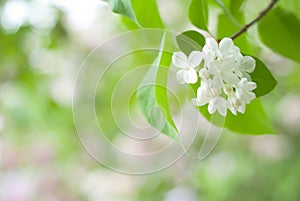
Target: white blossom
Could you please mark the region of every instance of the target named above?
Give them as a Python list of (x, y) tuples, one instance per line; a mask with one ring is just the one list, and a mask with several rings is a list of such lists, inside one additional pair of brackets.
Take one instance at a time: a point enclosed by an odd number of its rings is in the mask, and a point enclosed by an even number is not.
[(211, 74), (216, 76), (223, 80), (226, 84), (233, 85), (238, 83), (239, 81), (239, 80), (238, 76), (234, 73), (235, 63), (233, 58), (232, 57), (228, 57), (228, 58), (221, 60), (223, 61), (217, 60), (209, 61), (207, 65), (209, 70)]
[(219, 96), (219, 95), (221, 92), (221, 88), (218, 86), (216, 81), (214, 80), (208, 79), (210, 80), (202, 80), (201, 82), (201, 86), (198, 88), (197, 93), (197, 98), (192, 99), (192, 103), (196, 106), (201, 106), (206, 104), (214, 97)]
[(212, 96), (209, 90), (206, 86), (207, 85), (201, 85), (197, 90), (197, 98), (193, 98), (192, 100), (192, 104), (196, 106), (202, 106), (210, 102)]
[(227, 104), (226, 100), (223, 98), (219, 96), (215, 96), (217, 97), (213, 97), (210, 101), (208, 107), (208, 112), (211, 114), (215, 113), (217, 110), (222, 116), (226, 116), (227, 112), (227, 107), (226, 109)]
[(218, 43), (214, 38), (207, 38), (206, 43), (201, 52), (195, 51), (190, 54), (188, 58), (181, 52), (174, 52), (172, 61), (174, 65), (182, 69), (177, 72), (177, 78), (180, 83), (196, 83), (198, 79), (195, 67), (196, 68), (204, 59), (204, 66), (199, 70), (198, 74), (201, 79), (200, 85), (197, 91), (197, 97), (192, 99), (192, 104), (196, 106), (202, 106), (208, 104), (208, 111), (211, 115), (217, 111), (223, 116), (227, 116), (227, 109), (231, 111), (235, 116), (238, 113), (245, 113), (247, 103), (248, 104), (257, 97), (253, 91), (257, 86), (256, 83), (251, 81), (250, 73), (252, 73), (255, 69), (256, 61), (251, 57), (242, 55), (239, 48), (233, 44), (232, 38), (224, 38)]
[(251, 78), (249, 74), (247, 73), (252, 73), (255, 69), (256, 62), (255, 61), (252, 57), (248, 56), (243, 56), (245, 57), (240, 58), (237, 64), (235, 69), (235, 73), (241, 78), (245, 77), (247, 80), (251, 81)]
[(221, 93), (221, 89), (218, 85), (216, 81), (210, 79), (210, 80), (205, 81), (201, 80), (201, 86), (198, 88), (197, 93), (197, 98), (192, 99), (192, 103), (196, 106), (202, 106), (208, 103), (208, 110), (210, 114), (212, 114), (216, 111), (217, 111), (224, 116), (226, 116), (226, 109), (227, 111), (226, 104), (227, 104), (225, 99), (219, 96)]
[(245, 103), (242, 103), (234, 94), (230, 94), (229, 96), (228, 94), (227, 104), (227, 108), (235, 115), (237, 115), (237, 112), (244, 113), (245, 111)]
[(202, 52), (203, 50), (203, 56), (205, 60), (206, 61), (210, 60), (214, 60), (219, 55), (218, 52), (218, 45), (216, 41), (212, 38), (207, 38), (206, 41), (206, 45), (204, 46)]
[(203, 80), (207, 80), (208, 79), (210, 74), (208, 69), (204, 67), (205, 68), (201, 68), (199, 71), (199, 77)]
[(249, 104), (252, 100), (256, 98), (256, 96), (254, 92), (251, 92), (257, 87), (256, 83), (252, 82), (250, 82), (245, 78), (243, 78), (238, 84), (236, 88), (236, 93), (235, 93), (237, 98), (243, 103)]
[(175, 52), (172, 57), (172, 62), (176, 67), (181, 68), (177, 73), (176, 77), (180, 84), (181, 83), (182, 84), (187, 83), (192, 84), (197, 82), (198, 78), (197, 73), (195, 69), (198, 65), (199, 66), (202, 60), (202, 53), (199, 51), (194, 51), (190, 53), (189, 57), (187, 57), (184, 53), (180, 52)]

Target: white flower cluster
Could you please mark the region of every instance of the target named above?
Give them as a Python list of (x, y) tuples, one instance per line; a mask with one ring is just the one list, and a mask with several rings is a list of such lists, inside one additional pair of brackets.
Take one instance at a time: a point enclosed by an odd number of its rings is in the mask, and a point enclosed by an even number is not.
[[(234, 45), (232, 39), (228, 38), (222, 39), (218, 45), (216, 40), (212, 38), (207, 38), (205, 46), (203, 48), (202, 52), (198, 51), (192, 51), (188, 58), (183, 52), (176, 52), (173, 54), (172, 61), (175, 66), (182, 69), (177, 72), (177, 79), (181, 84), (188, 83), (192, 84), (197, 82), (199, 76), (201, 79), (201, 84), (197, 91), (197, 98), (192, 99), (192, 103), (197, 106), (201, 106), (208, 104), (208, 111), (211, 115), (217, 111), (223, 116), (226, 116), (228, 108), (235, 116), (239, 112), (244, 114), (246, 105), (250, 103), (250, 102), (257, 97), (253, 91), (257, 86), (255, 82), (252, 82), (249, 73), (253, 72), (256, 64), (254, 59), (249, 56), (242, 56), (238, 47)], [(204, 62), (203, 67), (199, 70), (198, 75), (196, 68), (200, 65), (203, 60)]]

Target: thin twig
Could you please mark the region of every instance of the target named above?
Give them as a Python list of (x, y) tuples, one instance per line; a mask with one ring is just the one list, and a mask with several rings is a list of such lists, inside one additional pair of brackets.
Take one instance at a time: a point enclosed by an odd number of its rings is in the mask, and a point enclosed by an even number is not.
[(239, 36), (243, 33), (247, 31), (249, 27), (250, 27), (259, 21), (262, 17), (266, 15), (278, 1), (279, 0), (272, 0), (270, 4), (262, 11), (260, 13), (254, 20), (247, 24), (240, 30), (236, 33), (231, 36), (232, 41), (233, 40)]

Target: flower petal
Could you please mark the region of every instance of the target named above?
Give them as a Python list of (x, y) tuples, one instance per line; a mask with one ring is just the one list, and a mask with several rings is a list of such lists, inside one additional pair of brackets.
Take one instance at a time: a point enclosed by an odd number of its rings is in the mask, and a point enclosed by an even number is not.
[(229, 96), (228, 97), (227, 101), (227, 105), (228, 109), (233, 113), (231, 114), (237, 115), (237, 107), (239, 103), (235, 95), (231, 95)]
[(217, 74), (219, 66), (220, 66), (220, 62), (217, 60), (212, 60), (214, 61), (210, 61), (207, 63), (207, 67), (210, 73), (214, 75)]
[(214, 98), (209, 102), (208, 111), (210, 114), (213, 114), (217, 109), (218, 111), (222, 116), (226, 116), (227, 112), (227, 106), (226, 108), (227, 103), (225, 99), (221, 97), (216, 97)]
[(209, 77), (209, 70), (206, 68), (204, 67), (200, 69), (199, 72), (199, 77), (204, 80), (207, 80)]
[(222, 71), (226, 71), (233, 70), (235, 67), (235, 58), (232, 56), (226, 56), (228, 57), (224, 57), (221, 64), (221, 69)]
[[(244, 77), (244, 75), (242, 71), (241, 71), (237, 68), (235, 68), (234, 73), (240, 78)], [(248, 80), (248, 77), (247, 78)]]
[(241, 98), (243, 94), (243, 92), (241, 88), (236, 88), (235, 94), (238, 99), (242, 99)]
[(213, 38), (207, 38), (206, 40), (206, 44), (209, 48), (209, 49), (214, 51), (218, 50), (218, 45), (215, 39)]
[(232, 72), (222, 72), (222, 77), (225, 82), (229, 85), (231, 85), (231, 86), (236, 84), (239, 83), (239, 79), (236, 74), (235, 74)]
[(201, 106), (200, 103), (200, 101), (196, 98), (192, 98), (191, 103), (193, 104), (191, 105), (197, 106)]
[(194, 68), (200, 65), (201, 61), (202, 61), (203, 57), (202, 53), (199, 51), (192, 51), (189, 56), (188, 58), (188, 62), (190, 66), (190, 67)]
[(246, 78), (250, 83), (252, 81), (251, 76), (246, 72), (245, 71), (241, 72), (241, 74), (243, 76), (240, 76)]
[(184, 69), (182, 69), (178, 71), (176, 75), (176, 77), (179, 83), (182, 84), (186, 83), (185, 78), (184, 80), (184, 75), (186, 70)]
[(210, 100), (208, 107), (208, 110), (209, 114), (213, 114), (217, 109), (216, 98), (212, 98), (214, 99)]
[(241, 106), (239, 106), (238, 111), (243, 114), (245, 113), (246, 105), (245, 104), (241, 104)]
[(210, 95), (208, 91), (205, 87), (205, 86), (200, 85), (202, 86), (198, 88), (197, 91), (197, 98), (201, 104), (202, 105), (203, 105), (209, 102), (210, 98)]
[(242, 71), (245, 71), (249, 73), (252, 73), (255, 69), (256, 62), (255, 61), (252, 57), (248, 56), (244, 56), (246, 57), (243, 57), (241, 62), (240, 67)]
[(212, 87), (213, 87), (218, 90), (223, 87), (223, 82), (220, 76), (218, 75), (214, 76), (214, 77), (212, 81), (213, 82)]
[(254, 99), (256, 98), (256, 94), (252, 92), (248, 92), (247, 95), (248, 102), (246, 103), (249, 103)]
[(208, 102), (206, 102), (202, 100), (197, 98), (193, 98), (191, 101), (192, 105), (197, 106), (202, 106), (206, 104)]
[(219, 46), (219, 48), (220, 52), (224, 54), (229, 52), (234, 51), (234, 44), (232, 40), (233, 39), (228, 38), (224, 38), (220, 41)]
[(234, 54), (240, 55), (242, 56), (242, 53), (241, 55), (240, 50), (239, 47), (235, 46), (233, 48)]
[(179, 68), (184, 68), (188, 67), (188, 64), (186, 55), (182, 52), (175, 52), (174, 54), (173, 52), (172, 58), (172, 62), (174, 65), (175, 66)]
[(205, 80), (201, 80), (201, 86), (205, 87), (207, 90), (211, 89), (212, 88), (214, 84), (213, 80), (209, 79), (207, 80), (203, 81)]
[(245, 90), (250, 91), (255, 90), (253, 89), (257, 88), (257, 84), (254, 82), (247, 82), (244, 87)]
[(242, 78), (238, 84), (238, 88), (242, 88), (241, 89), (245, 87), (243, 86), (247, 83), (247, 79), (246, 78)]
[(242, 60), (243, 56), (240, 52), (239, 48), (235, 46), (233, 49), (234, 53), (233, 51), (233, 55), (237, 61), (238, 61)]
[(182, 75), (184, 75), (184, 79), (186, 83), (192, 84), (196, 83), (198, 79), (197, 74), (197, 72), (192, 68), (187, 69), (189, 70), (183, 70), (186, 72)]
[(235, 108), (234, 107), (230, 107), (229, 110), (230, 110), (232, 114), (237, 115), (237, 112)]
[(219, 98), (218, 108), (218, 112), (224, 117), (225, 117), (227, 113), (226, 100), (223, 98)]

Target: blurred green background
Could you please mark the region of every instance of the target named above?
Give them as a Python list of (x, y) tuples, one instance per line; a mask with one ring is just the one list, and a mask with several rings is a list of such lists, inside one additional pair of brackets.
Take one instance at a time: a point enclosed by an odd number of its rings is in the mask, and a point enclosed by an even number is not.
[[(168, 201), (234, 201), (247, 200), (300, 201), (300, 78), (300, 65), (273, 53), (265, 47), (258, 50), (261, 58), (266, 62), (278, 81), (278, 85), (272, 93), (262, 98), (265, 109), (272, 121), (278, 135), (253, 136), (237, 135), (226, 131), (212, 154), (205, 160), (198, 161), (185, 157), (171, 167), (156, 174), (141, 176), (133, 176), (116, 173), (103, 167), (92, 158), (81, 145), (74, 126), (72, 112), (72, 96), (77, 73), (83, 60), (99, 44), (114, 35), (128, 30), (119, 17), (111, 12), (106, 4), (98, 0), (30, 0), (9, 0), (0, 2), (0, 152), (0, 201), (7, 201)], [(159, 0), (158, 4), (163, 18), (170, 30), (181, 32), (192, 27), (189, 23), (185, 11), (190, 2), (178, 0)], [(247, 1), (249, 12), (246, 17), (252, 19), (269, 1)], [(116, 135), (116, 128), (108, 118), (107, 128), (110, 132), (111, 138)], [(296, 12), (289, 4), (283, 1), (282, 6), (291, 11)], [(254, 27), (250, 32), (256, 37), (256, 31)], [(102, 63), (99, 58), (95, 63)], [(108, 87), (112, 80), (107, 81)]]

